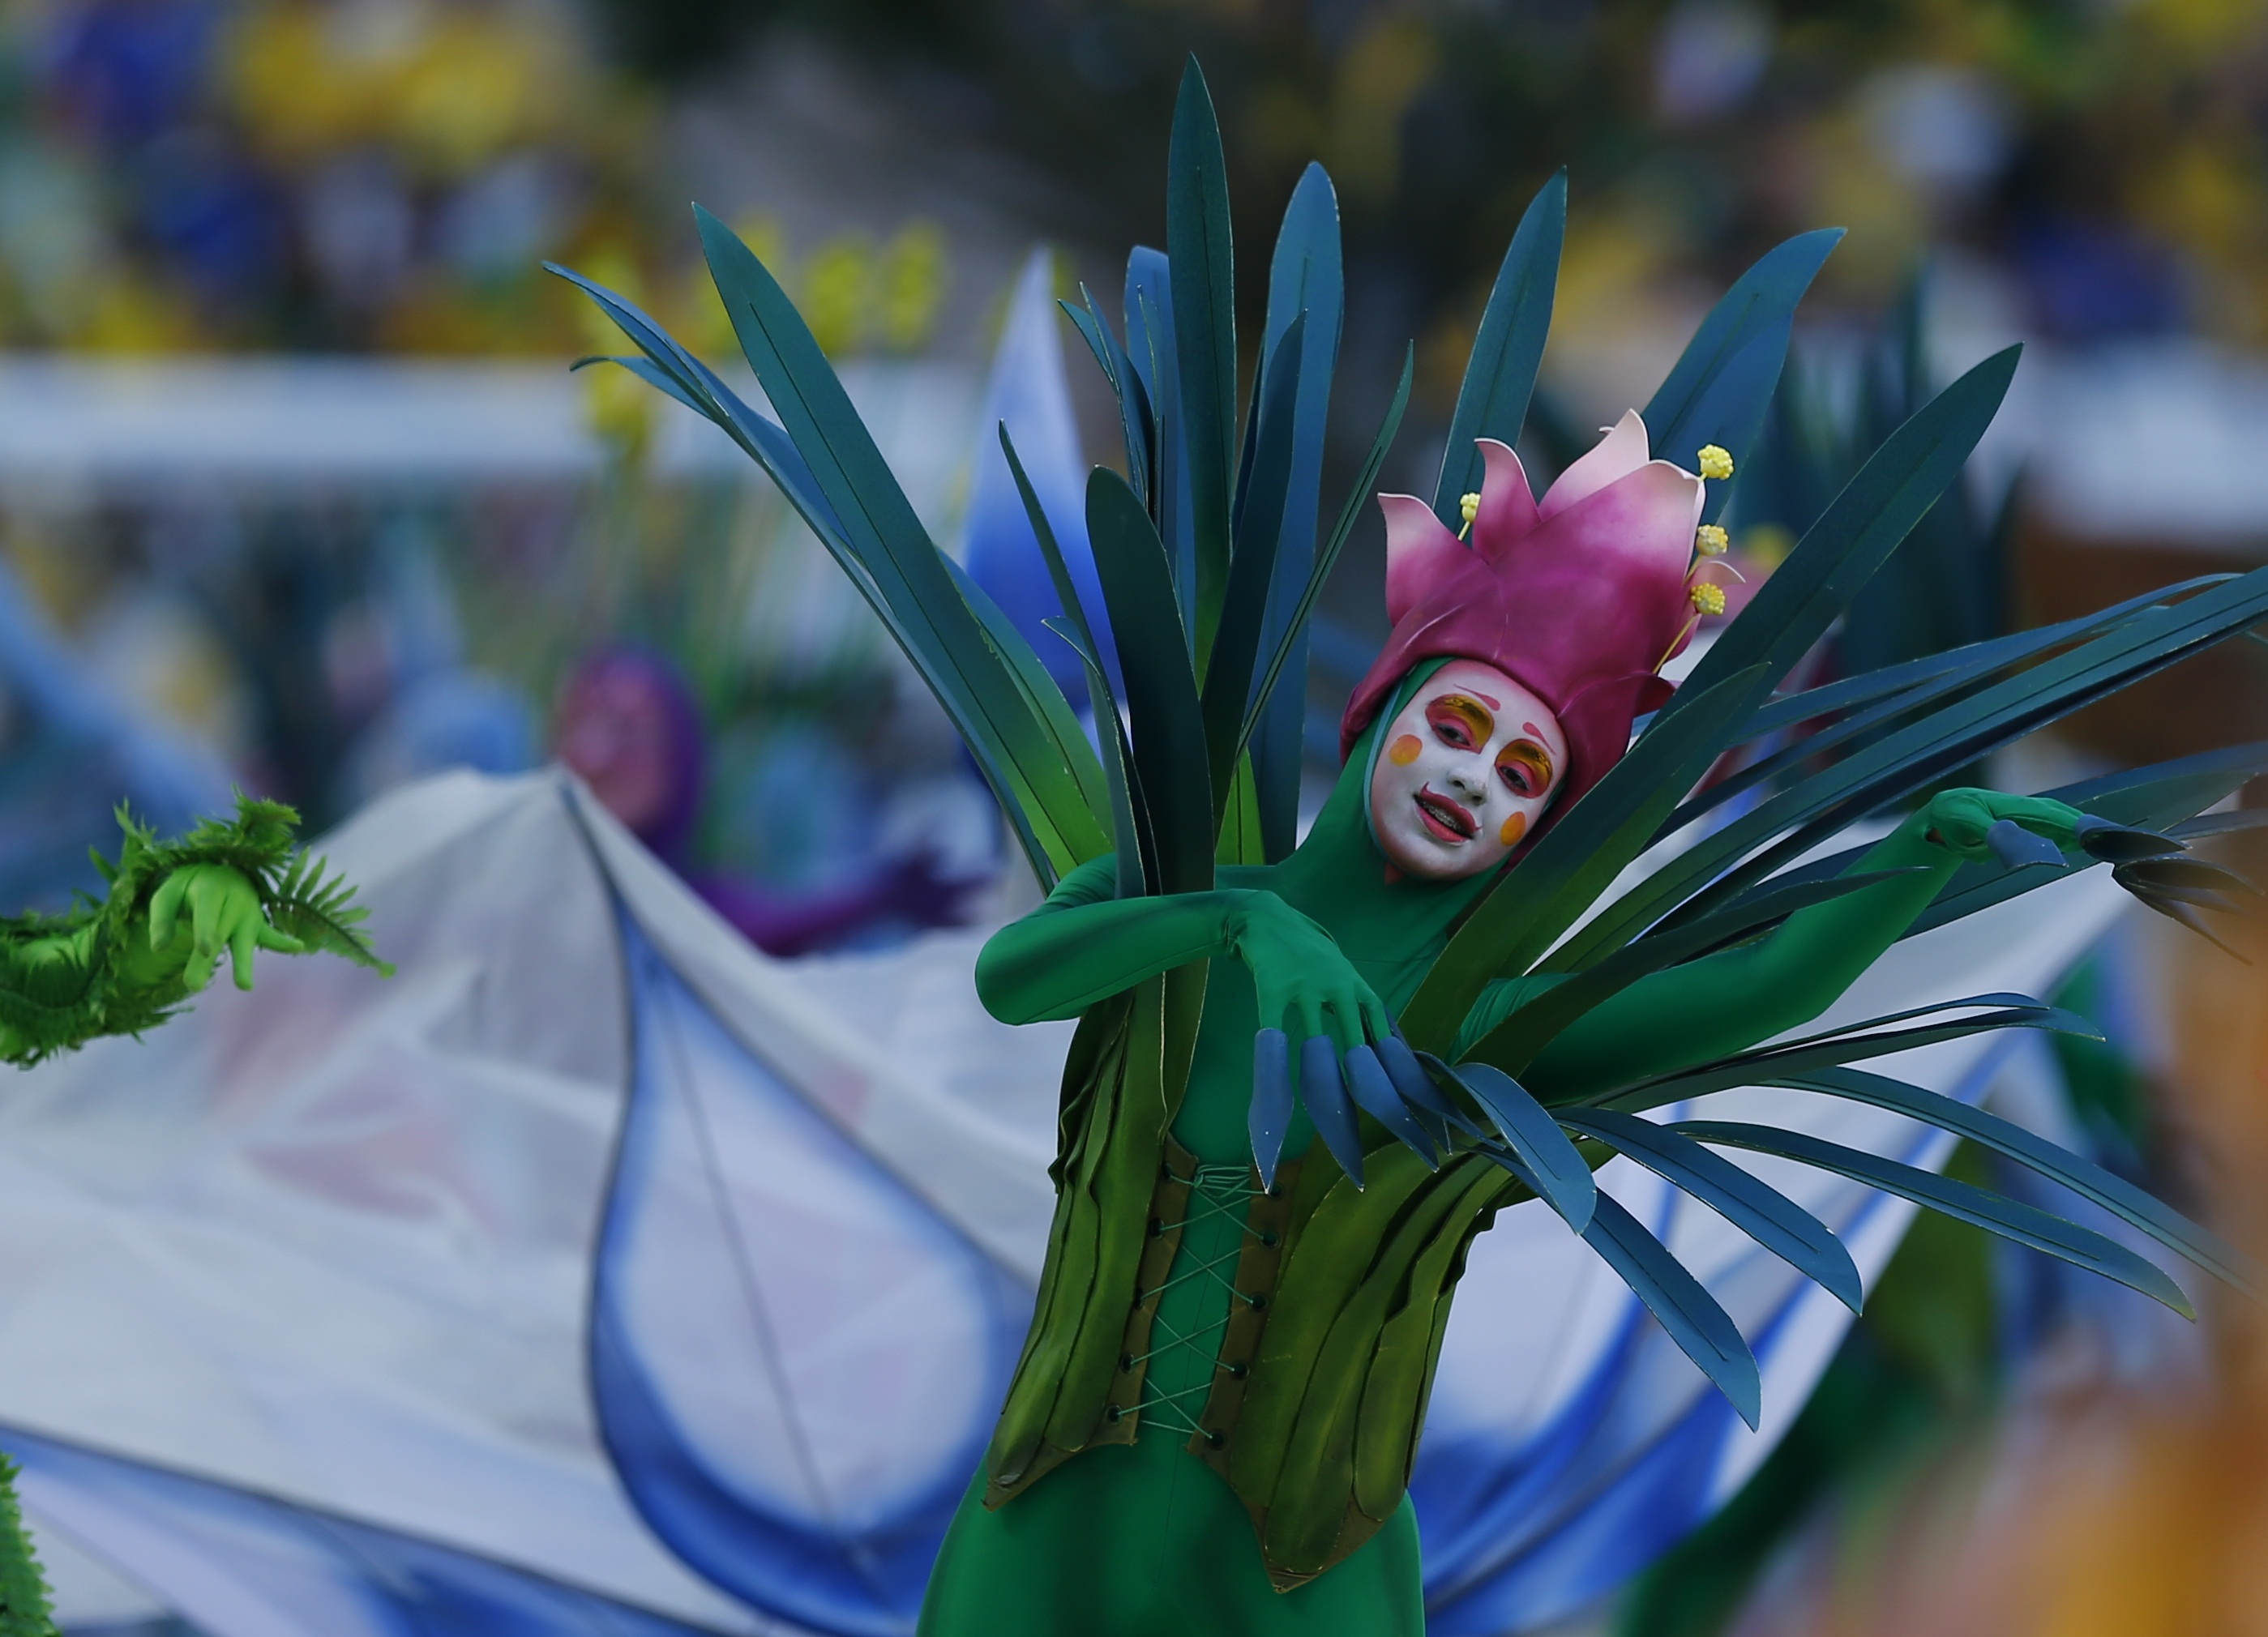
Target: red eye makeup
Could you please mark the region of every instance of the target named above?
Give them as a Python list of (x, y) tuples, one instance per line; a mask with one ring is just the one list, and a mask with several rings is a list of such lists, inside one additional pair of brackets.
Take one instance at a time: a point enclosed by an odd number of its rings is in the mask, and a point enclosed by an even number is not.
[(1533, 799), (1550, 790), (1554, 769), (1550, 753), (1540, 745), (1523, 739), (1505, 747), (1497, 759), (1498, 772), (1516, 798)]
[(1426, 709), (1426, 719), (1440, 742), (1456, 749), (1477, 752), (1495, 732), (1495, 719), (1486, 706), (1468, 695), (1451, 694), (1430, 702)]

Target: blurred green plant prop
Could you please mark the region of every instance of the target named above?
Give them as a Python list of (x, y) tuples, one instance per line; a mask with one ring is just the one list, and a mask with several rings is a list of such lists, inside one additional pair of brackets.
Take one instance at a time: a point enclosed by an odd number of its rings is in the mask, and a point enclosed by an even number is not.
[(0, 1455), (0, 1637), (55, 1637), (49, 1589), (24, 1522), (16, 1492), (16, 1479), (21, 1471), (12, 1460)]
[[(1855, 1309), (1862, 1299), (1852, 1259), (1827, 1227), (1719, 1150), (1760, 1152), (1852, 1178), (2121, 1281), (2185, 1314), (2190, 1299), (2157, 1266), (2109, 1237), (2002, 1193), (1771, 1125), (1644, 1117), (1721, 1089), (1766, 1084), (1883, 1107), (1963, 1138), (2065, 1186), (2221, 1279), (2259, 1288), (2242, 1256), (2127, 1181), (1983, 1111), (1853, 1064), (2009, 1027), (2089, 1033), (2086, 1020), (2021, 995), (1960, 995), (1544, 1105), (1518, 1078), (1568, 1024), (1641, 977), (1760, 936), (1797, 909), (1871, 885), (1837, 840), (1996, 748), (2268, 618), (2268, 570), (2194, 581), (2045, 629), (1976, 642), (1807, 688), (1788, 680), (1952, 485), (1999, 407), (2018, 361), (2014, 348), (1974, 367), (1881, 437), (1624, 758), (1498, 879), (1440, 953), (1374, 1061), (1349, 1063), (1354, 1086), (1302, 1072), (1316, 1127), (1359, 1135), (1307, 1161), (1300, 1190), (1329, 1191), (1351, 1247), (1330, 1398), (1298, 1421), (1317, 1482), (1280, 1487), (1265, 1504), (1270, 1567), (1312, 1574), (1352, 1507), (1374, 1520), (1401, 1495), (1416, 1428), (1357, 1424), (1364, 1382), (1427, 1369), (1467, 1242), (1506, 1206), (1539, 1196), (1600, 1254), (1752, 1426), (1761, 1414), (1758, 1367), (1735, 1322), (1670, 1250), (1592, 1182), (1592, 1170), (1619, 1151), (1700, 1199)], [(722, 427), (779, 487), (867, 599), (960, 730), (1041, 883), (1114, 851), (1122, 896), (1208, 888), (1219, 863), (1277, 859), (1290, 850), (1298, 752), (1296, 690), (1280, 688), (1314, 604), (1402, 424), (1415, 368), (1410, 353), (1368, 451), (1336, 508), (1321, 508), (1322, 440), (1344, 305), (1336, 195), (1320, 165), (1301, 176), (1277, 239), (1254, 378), (1241, 383), (1226, 168), (1211, 98), (1193, 60), (1185, 71), (1169, 141), (1166, 249), (1132, 252), (1116, 326), (1089, 291), (1067, 309), (1116, 397), (1125, 470), (1091, 473), (1086, 513), (1124, 683), (1115, 685), (1029, 486), (1026, 505), (1062, 598), (1057, 633), (1083, 656), (1098, 748), (1027, 645), (926, 533), (810, 330), (760, 259), (711, 215), (696, 210), (711, 270), (775, 422), (618, 293), (563, 268), (638, 348), (614, 362)], [(1642, 414), (1656, 451), (1733, 476), (1749, 460), (1781, 374), (1794, 310), (1840, 235), (1817, 231), (1772, 249), (1711, 311)], [(1550, 327), (1567, 193), (1556, 177), (1531, 202), (1506, 253), (1461, 386), (1432, 503), (1454, 531), (1479, 437), (1517, 441)], [(2182, 854), (2178, 827), (2268, 766), (2258, 745), (2096, 779), (2050, 793), (2082, 811), (2082, 854), (2193, 919), (2198, 893), (2232, 907), (2242, 885)], [(2055, 848), (1995, 832), (1993, 859), (1964, 866), (1914, 928), (1938, 927), (2066, 877)], [(1167, 1062), (1176, 1012), (1169, 978), (1157, 1004), (1106, 1007), (1130, 1061)], [(1059, 1231), (1093, 1236), (1103, 1207), (1066, 1172)], [(1503, 979), (1557, 977), (1504, 1017), (1476, 1011)], [(1806, 737), (1697, 790), (1726, 754), (1798, 730)], [(1107, 1380), (1119, 1352), (1115, 1332), (1086, 1362)], [(1712, 523), (1734, 485), (1719, 481), (1708, 500)]]

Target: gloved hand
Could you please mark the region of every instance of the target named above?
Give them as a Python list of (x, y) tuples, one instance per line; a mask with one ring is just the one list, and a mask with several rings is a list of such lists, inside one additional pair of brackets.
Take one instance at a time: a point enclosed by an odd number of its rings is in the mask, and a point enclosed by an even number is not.
[(2010, 866), (2031, 863), (2060, 863), (2063, 853), (2080, 847), (2079, 831), (2088, 817), (2068, 804), (2048, 798), (2016, 796), (1974, 787), (1940, 791), (1915, 816), (1927, 840), (1972, 861), (1995, 856)]
[(179, 867), (159, 885), (150, 904), (150, 936), (152, 949), (166, 951), (185, 938), (183, 980), (192, 993), (202, 989), (225, 951), (231, 957), (237, 987), (252, 989), (254, 950), (258, 947), (289, 955), (306, 952), (301, 942), (272, 928), (265, 919), (257, 889), (244, 874), (223, 863), (202, 863)]
[(1977, 789), (1956, 789), (1940, 793), (1911, 822), (1922, 827), (1926, 839), (1970, 860), (1993, 856), (2010, 870), (2030, 864), (2062, 865), (2065, 851), (2080, 850), (2089, 859), (2111, 863), (2114, 880), (2148, 907), (2229, 948), (2196, 913), (2201, 908), (2237, 915), (2259, 900), (2260, 890), (2246, 877), (2212, 862), (2186, 855), (2186, 843), (2176, 837), (2121, 825), (2047, 798), (2019, 796)]
[(1271, 1182), (1293, 1109), (1289, 1042), (1300, 1039), (1299, 1090), (1321, 1141), (1359, 1188), (1365, 1177), (1357, 1107), (1367, 1112), (1431, 1165), (1447, 1139), (1440, 1119), (1453, 1111), (1398, 1036), (1390, 1012), (1323, 929), (1271, 892), (1256, 890), (1229, 914), (1230, 947), (1252, 974), (1262, 1026), (1256, 1037), (1254, 1091), (1248, 1121), (1256, 1166), (1264, 1183)]

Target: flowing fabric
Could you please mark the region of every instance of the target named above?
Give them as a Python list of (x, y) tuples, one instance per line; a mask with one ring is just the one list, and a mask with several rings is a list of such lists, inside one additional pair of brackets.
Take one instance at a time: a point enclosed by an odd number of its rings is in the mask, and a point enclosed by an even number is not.
[[(968, 987), (977, 935), (940, 935), (885, 955), (775, 963), (732, 934), (569, 783), (454, 775), (401, 791), (320, 846), (364, 888), (372, 933), (401, 974), (388, 983), (332, 962), (263, 965), (259, 990), (209, 992), (188, 1015), (144, 1042), (107, 1041), (17, 1077), (0, 1107), (0, 1425), (345, 1519), (704, 1631), (787, 1629), (791, 1616), (842, 1598), (846, 1629), (910, 1627), (902, 1601), (845, 1587), (843, 1556), (934, 1518), (929, 1481), (993, 1417), (972, 1384), (988, 1302), (1035, 1281), (1049, 1208), (1056, 1082), (1069, 1026), (1009, 1030), (983, 1017)], [(1612, 1274), (1534, 1204), (1506, 1212), (1478, 1243), (1457, 1301), (1414, 1483), (1432, 1631), (1476, 1635), (1545, 1621), (1581, 1605), (1683, 1532), (1734, 1489), (1789, 1424), (1843, 1332), (1840, 1310), (1697, 1206), (1676, 1204), (1646, 1174), (1609, 1164), (1601, 1180), (1651, 1226), (1664, 1227), (1755, 1340), (1764, 1369), (1764, 1428), (1741, 1428)], [(883, 1210), (893, 1243), (932, 1271), (909, 1281), (895, 1252), (811, 1277), (812, 1237), (771, 1228), (745, 1239), (779, 1327), (815, 1350), (878, 1336), (961, 1383), (901, 1462), (855, 1437), (829, 1487), (831, 1515), (807, 1501), (787, 1423), (821, 1442), (872, 1411), (872, 1376), (809, 1368), (780, 1386), (747, 1331), (681, 1348), (683, 1313), (703, 1302), (737, 1313), (739, 1276), (718, 1258), (715, 1222), (658, 1203), (702, 1198), (709, 1159), (685, 1150), (639, 1198), (647, 1268), (668, 1269), (664, 1301), (624, 1303), (625, 1346), (668, 1361), (667, 1391), (701, 1464), (780, 1520), (822, 1535), (852, 1516), (835, 1561), (771, 1559), (767, 1583), (720, 1589), (671, 1545), (654, 1496), (672, 1474), (624, 1442), (618, 1472), (591, 1391), (593, 1260), (633, 1090), (635, 1007), (661, 1004), (693, 1038), (714, 1025), (696, 1082), (708, 1097), (762, 1066), (770, 1131), (802, 1132), (804, 1163), (779, 1172), (809, 1194), (812, 1219)], [(1836, 1011), (1856, 1017), (1948, 992), (2040, 991), (2088, 946), (2119, 904), (2099, 871), (1898, 944)], [(1870, 1278), (1889, 1258), (1908, 1210), (1819, 1175), (1752, 1163), (1837, 1227), (1863, 1216), (1852, 1252)], [(1802, 1129), (1886, 1154), (1908, 1156), (1913, 1128), (1865, 1108), (1788, 1094), (1726, 1094), (1711, 1112), (1784, 1096)], [(169, 1554), (204, 1550), (186, 1518), (157, 1510), (95, 1549), (149, 1585)], [(1885, 1067), (1918, 1083), (1974, 1093), (1991, 1077), (1986, 1046), (1959, 1041)], [(196, 1614), (209, 1637), (335, 1637), (314, 1603), (292, 1625)], [(959, 1356), (937, 1359), (934, 1302), (906, 1296), (957, 1288), (973, 1305), (948, 1325)], [(636, 999), (633, 931), (655, 961), (658, 1002)]]

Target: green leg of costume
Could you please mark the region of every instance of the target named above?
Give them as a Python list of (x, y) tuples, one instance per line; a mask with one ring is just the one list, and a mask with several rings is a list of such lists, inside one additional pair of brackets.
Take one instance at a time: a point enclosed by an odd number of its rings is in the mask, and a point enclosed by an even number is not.
[(1012, 1504), (990, 1512), (983, 1508), (981, 1472), (961, 1502), (934, 1571), (917, 1631), (924, 1637), (1424, 1637), (1419, 1545), (1414, 1513), (1407, 1499), (1381, 1531), (1330, 1572), (1292, 1592), (1278, 1594), (1270, 1584), (1249, 1515), (1222, 1479), (1188, 1452), (1179, 1437), (1160, 1431), (1128, 1444), (1099, 1447), (1059, 1467)]

